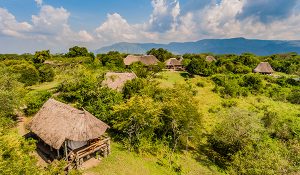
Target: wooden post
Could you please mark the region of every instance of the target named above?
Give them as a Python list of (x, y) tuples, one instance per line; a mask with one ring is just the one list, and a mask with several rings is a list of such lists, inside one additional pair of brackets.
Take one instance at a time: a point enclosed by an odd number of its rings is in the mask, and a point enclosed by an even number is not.
[(107, 153), (110, 154), (111, 149), (110, 144), (110, 140), (108, 140), (107, 143)]
[(57, 150), (57, 155), (59, 159), (60, 157), (60, 153), (58, 148)]
[(68, 154), (67, 151), (67, 141), (65, 139), (64, 146), (65, 157), (66, 159)]

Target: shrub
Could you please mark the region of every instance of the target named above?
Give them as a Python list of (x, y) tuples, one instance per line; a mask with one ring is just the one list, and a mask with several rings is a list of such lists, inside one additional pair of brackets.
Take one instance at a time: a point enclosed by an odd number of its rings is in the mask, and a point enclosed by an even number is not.
[(205, 83), (203, 82), (198, 82), (197, 81), (196, 86), (201, 87), (205, 87)]
[(209, 147), (215, 152), (214, 156), (210, 155), (209, 154), (210, 158), (217, 162), (222, 166), (226, 165), (230, 159), (232, 155), (243, 149), (248, 145), (258, 142), (262, 136), (263, 128), (260, 121), (256, 115), (243, 110), (237, 108), (233, 108), (225, 117), (223, 121), (219, 124), (216, 127), (208, 138)]
[(44, 51), (39, 51), (35, 52), (35, 54), (33, 58), (33, 62), (36, 63), (42, 63), (46, 60), (51, 58), (50, 51), (48, 50), (42, 50)]
[(25, 102), (27, 107), (28, 108), (24, 109), (25, 114), (28, 116), (35, 114), (42, 106), (52, 95), (50, 92), (46, 91), (36, 91), (38, 92), (31, 91), (33, 92), (29, 92), (25, 97)]
[(43, 82), (50, 82), (54, 80), (55, 72), (54, 74), (54, 69), (51, 67), (47, 65), (45, 65), (40, 67), (39, 66), (38, 72), (39, 70), (40, 81)]
[(224, 108), (228, 108), (235, 107), (237, 106), (237, 102), (233, 100), (225, 100), (227, 101), (223, 101), (221, 104)]
[(10, 66), (10, 68), (13, 73), (17, 73), (21, 75), (20, 76), (18, 79), (20, 82), (24, 83), (25, 86), (30, 86), (36, 84), (39, 80), (39, 73), (37, 69), (31, 64), (27, 63), (22, 63), (24, 64), (17, 64)]
[(263, 174), (267, 175), (282, 174), (289, 174), (291, 170), (289, 163), (285, 156), (288, 151), (279, 143), (270, 139), (251, 145), (247, 145), (244, 149), (236, 153), (232, 158), (233, 160), (229, 168), (229, 173), (232, 174), (239, 174), (237, 175), (244, 174), (259, 175)]
[(300, 89), (293, 89), (287, 98), (288, 101), (294, 104), (300, 104)]
[(243, 77), (243, 82), (240, 84), (244, 87), (248, 87), (252, 92), (256, 92), (260, 91), (263, 87), (263, 83), (261, 77), (259, 75), (253, 74), (248, 74)]

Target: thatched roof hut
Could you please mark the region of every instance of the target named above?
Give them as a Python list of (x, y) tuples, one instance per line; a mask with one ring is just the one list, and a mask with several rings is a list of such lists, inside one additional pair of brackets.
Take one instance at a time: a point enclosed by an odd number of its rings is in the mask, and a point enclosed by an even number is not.
[(155, 56), (151, 55), (136, 56), (134, 55), (129, 55), (124, 59), (124, 63), (127, 67), (128, 66), (134, 63), (135, 62), (140, 62), (147, 66), (152, 65), (156, 65), (160, 62), (159, 61)]
[(272, 74), (274, 71), (271, 66), (268, 62), (261, 62), (254, 70), (255, 73), (270, 74)]
[(175, 58), (171, 58), (166, 61), (165, 62), (166, 66), (182, 66), (182, 65), (181, 61), (180, 61)]
[(137, 78), (136, 74), (134, 73), (121, 73), (110, 72), (106, 73), (104, 81), (102, 83), (103, 86), (106, 86), (112, 89), (114, 89), (120, 91), (121, 91), (125, 83), (130, 80)]
[(206, 60), (207, 62), (211, 62), (216, 61), (215, 57), (211, 56), (206, 56)]
[(79, 110), (72, 107), (66, 104), (57, 101), (53, 99), (49, 99), (42, 107), (38, 113), (34, 116), (30, 125), (30, 130), (45, 142), (53, 148), (57, 149), (61, 148), (63, 144), (66, 140), (70, 141), (79, 142), (85, 142), (94, 139), (98, 138), (103, 135), (109, 126), (95, 117), (87, 111), (83, 110)]

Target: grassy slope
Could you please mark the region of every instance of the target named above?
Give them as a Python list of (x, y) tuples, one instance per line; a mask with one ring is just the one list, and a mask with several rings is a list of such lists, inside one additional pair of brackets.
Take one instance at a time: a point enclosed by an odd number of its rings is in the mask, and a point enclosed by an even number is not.
[[(135, 175), (158, 175), (162, 174), (171, 175), (176, 174), (167, 167), (164, 167), (157, 164), (158, 158), (151, 156), (144, 156), (133, 153), (123, 149), (119, 143), (112, 143), (112, 153), (109, 157), (104, 159), (97, 167), (85, 171), (91, 174), (114, 175), (128, 175), (126, 174)], [(197, 76), (193, 78), (187, 78), (185, 74), (174, 72), (165, 72), (161, 73), (162, 78), (157, 79), (161, 84), (162, 87), (171, 87), (176, 83), (180, 83), (184, 84), (188, 83), (197, 89), (197, 93), (195, 97), (199, 103), (199, 111), (203, 114), (202, 119), (204, 132), (209, 133), (214, 128), (215, 124), (219, 122), (222, 117), (219, 113), (212, 113), (208, 112), (210, 108), (215, 107), (222, 110), (221, 103), (226, 100), (221, 98), (216, 93), (212, 92), (214, 85), (212, 81), (207, 78)], [(234, 99), (237, 103), (237, 107), (241, 108), (255, 110), (256, 107), (269, 106), (269, 110), (277, 111), (282, 116), (299, 114), (300, 106), (287, 103), (274, 101), (264, 96), (252, 96)], [(205, 161), (197, 162), (190, 153), (185, 153), (180, 155), (179, 163), (182, 165), (183, 174), (193, 175), (204, 174), (220, 174), (214, 170), (216, 169), (213, 165), (205, 165)], [(70, 73), (66, 70), (62, 71), (59, 71), (54, 82), (49, 83), (45, 83), (31, 87), (34, 90), (50, 90), (56, 87), (63, 80), (71, 77)], [(205, 87), (198, 87), (195, 85), (199, 82), (203, 83)]]
[[(144, 156), (138, 155), (134, 153), (123, 150), (119, 144), (114, 143), (112, 147), (112, 154), (107, 158), (102, 160), (101, 164), (94, 168), (90, 169), (86, 171), (90, 174), (115, 175), (128, 175), (126, 174), (135, 175), (172, 175), (177, 173), (172, 172), (168, 167), (164, 167), (157, 164), (158, 158), (151, 156)], [(211, 105), (220, 105), (221, 101), (220, 97), (216, 94), (211, 91), (213, 85), (211, 81), (201, 77), (196, 77), (192, 79), (187, 79), (187, 82), (185, 80), (184, 76), (177, 72), (162, 72), (162, 79), (158, 79), (163, 87), (172, 87), (176, 83), (189, 83), (194, 84), (200, 81), (205, 83), (205, 87), (202, 88), (194, 86), (197, 88), (198, 92), (196, 97), (199, 102), (199, 109), (203, 115), (203, 126), (205, 126), (205, 130), (210, 130), (216, 122), (216, 118), (215, 114), (211, 114), (207, 112)], [(184, 153), (180, 154), (179, 163), (182, 167), (182, 174), (191, 175), (197, 175), (216, 174), (220, 174), (213, 165), (208, 165), (206, 166), (204, 162), (201, 163), (196, 161), (196, 160), (191, 153)]]
[[(95, 167), (85, 171), (86, 174), (90, 174), (113, 175), (174, 175), (177, 173), (172, 172), (168, 167), (164, 167), (157, 164), (158, 158), (151, 156), (142, 156), (135, 153), (124, 150), (120, 144), (114, 143), (112, 145), (112, 152), (110, 156), (102, 160), (103, 161), (99, 165)], [(200, 175), (198, 174), (207, 175), (218, 174), (218, 172), (209, 169), (201, 165), (189, 154), (182, 154), (179, 159), (179, 163), (183, 165), (182, 168), (183, 174), (190, 175)]]

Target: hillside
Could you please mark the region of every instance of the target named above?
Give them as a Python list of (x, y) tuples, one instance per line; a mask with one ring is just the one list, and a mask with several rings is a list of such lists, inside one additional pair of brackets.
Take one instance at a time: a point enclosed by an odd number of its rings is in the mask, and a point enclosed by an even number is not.
[(184, 42), (182, 43), (178, 42), (174, 42), (167, 44), (143, 43), (128, 43), (124, 42), (115, 44), (95, 50), (96, 53), (106, 53), (110, 51), (117, 51), (125, 53), (136, 53), (143, 54), (147, 51), (153, 48), (163, 48), (168, 50), (176, 54), (193, 53), (207, 53), (209, 52), (217, 54), (239, 54), (243, 53), (248, 52), (258, 55), (269, 55), (278, 53), (295, 52), (300, 53), (300, 41), (295, 41), (273, 40), (262, 40), (239, 38), (233, 38), (231, 39), (209, 39), (201, 40), (194, 42)]
[[(86, 48), (74, 47), (66, 55), (54, 55), (47, 51), (39, 51), (32, 55), (0, 55), (0, 73), (4, 76), (0, 77), (0, 109), (0, 155), (0, 174), (6, 175), (15, 174), (63, 174), (66, 162), (62, 160), (43, 165), (38, 162), (36, 151), (36, 142), (21, 136), (29, 129), (28, 124), (50, 97), (78, 109), (84, 109), (100, 120), (108, 124), (110, 128), (107, 133), (111, 138), (111, 154), (94, 167), (69, 173), (92, 175), (97, 174), (114, 174), (118, 175), (133, 174), (159, 174), (182, 175), (215, 174), (298, 174), (300, 170), (300, 125), (299, 121), (300, 107), (300, 83), (299, 79), (300, 71), (300, 55), (294, 53), (264, 57), (250, 54), (236, 55), (215, 55), (217, 61), (211, 62), (206, 62), (206, 54), (189, 54), (182, 56), (187, 63), (185, 71), (165, 70), (161, 65), (146, 67), (140, 63), (125, 67), (123, 60), (126, 55), (116, 52), (94, 56), (90, 54)], [(108, 88), (100, 82), (106, 79), (107, 72), (134, 72), (138, 78), (126, 82), (121, 91)], [(259, 63), (268, 61), (275, 71), (273, 75), (255, 74), (251, 72)], [(165, 56), (173, 57), (169, 53), (161, 52), (160, 59), (169, 59)], [(16, 127), (19, 121), (24, 121), (24, 127)], [(117, 81), (117, 77), (113, 76), (110, 80)], [(19, 129), (20, 135), (15, 131)]]

